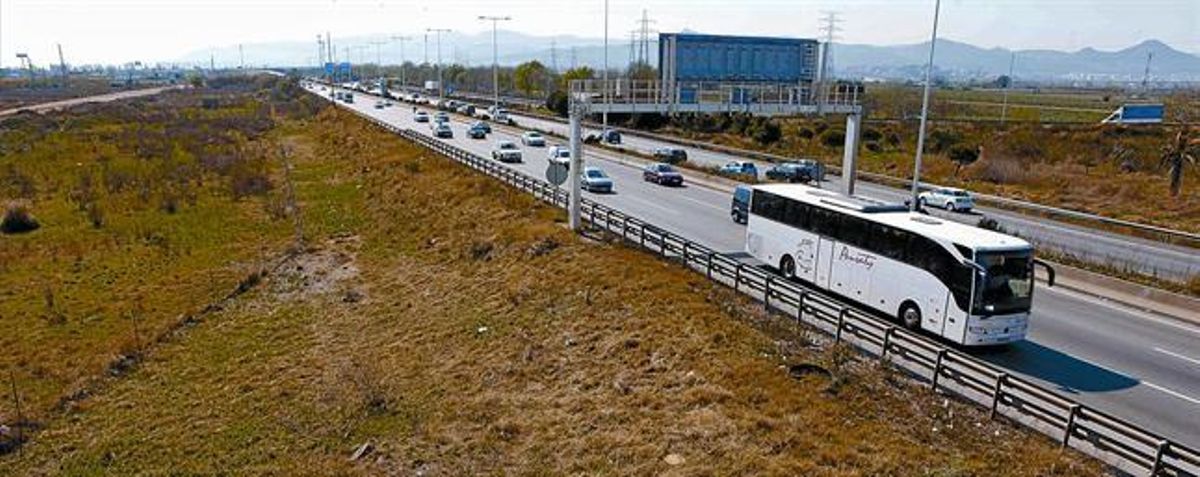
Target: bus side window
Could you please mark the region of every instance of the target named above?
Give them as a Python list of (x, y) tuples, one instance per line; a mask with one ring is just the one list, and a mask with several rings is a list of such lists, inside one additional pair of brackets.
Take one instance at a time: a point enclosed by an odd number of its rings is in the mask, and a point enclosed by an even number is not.
[(869, 228), (867, 222), (857, 217), (849, 216), (843, 216), (841, 223), (841, 231), (843, 240), (849, 244), (862, 249), (870, 249), (869, 238)]
[(810, 208), (808, 205), (798, 201), (788, 201), (785, 223), (803, 230), (811, 230), (810, 217)]
[(907, 232), (881, 224), (872, 224), (872, 230), (871, 234), (877, 252), (891, 259), (902, 261), (906, 260), (905, 254), (909, 236)]
[(842, 240), (839, 223), (839, 214), (835, 212), (819, 207), (812, 207), (811, 212), (812, 231), (822, 235), (828, 236), (836, 240)]

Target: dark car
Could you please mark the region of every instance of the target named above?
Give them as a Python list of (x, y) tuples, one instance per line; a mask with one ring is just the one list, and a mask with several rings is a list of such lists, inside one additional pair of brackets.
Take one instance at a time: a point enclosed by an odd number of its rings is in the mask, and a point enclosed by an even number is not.
[(766, 175), (768, 179), (793, 183), (819, 181), (821, 176), (821, 165), (815, 161), (806, 160), (798, 162), (787, 162), (778, 164), (767, 170)]
[(645, 181), (656, 183), (660, 185), (679, 186), (683, 184), (683, 176), (670, 165), (665, 163), (656, 163), (646, 166), (643, 172), (643, 177)]
[(472, 125), (476, 125), (483, 129), (487, 134), (491, 134), (492, 133), (492, 129), (489, 122), (483, 121), (477, 121)]
[(470, 126), (467, 131), (467, 137), (474, 139), (485, 139), (487, 134), (486, 130), (478, 123), (475, 123)]
[(731, 218), (736, 223), (745, 224), (748, 220), (748, 216), (750, 204), (750, 200), (752, 195), (752, 189), (748, 186), (737, 186), (733, 193), (731, 207)]
[(661, 162), (669, 164), (678, 164), (687, 161), (688, 157), (686, 150), (675, 147), (661, 147), (654, 150), (653, 155), (655, 159)]
[(621, 144), (622, 140), (621, 135), (617, 130), (611, 129), (606, 129), (601, 133), (601, 137), (604, 142), (610, 144)]

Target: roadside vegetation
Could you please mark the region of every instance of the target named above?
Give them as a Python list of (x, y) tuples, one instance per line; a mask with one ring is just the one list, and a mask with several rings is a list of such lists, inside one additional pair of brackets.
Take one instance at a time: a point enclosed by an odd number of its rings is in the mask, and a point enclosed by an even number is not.
[(0, 424), (9, 428), (0, 439), (0, 449), (41, 426), (57, 412), (70, 410), (102, 387), (108, 377), (119, 376), (136, 366), (147, 349), (168, 332), (188, 323), (193, 314), (233, 291), (257, 272), (263, 258), (283, 252), (291, 231), (281, 200), (278, 153), (281, 145), (271, 139), (271, 131), (282, 122), (315, 114), (321, 103), (294, 95), (286, 82), (262, 80), (217, 82), (207, 88), (170, 92), (137, 100), (86, 105), (48, 115), (22, 114), (0, 120), (0, 310), (0, 362), (5, 390), (15, 387), (20, 399), (0, 399)]
[[(1040, 436), (989, 420), (985, 413), (912, 384), (896, 372), (765, 315), (762, 308), (684, 269), (598, 237), (580, 238), (564, 229), (562, 212), (329, 108), (311, 120), (299, 110), (249, 142), (288, 146), (290, 169), (265, 166), (272, 184), (265, 196), (234, 200), (231, 189), (206, 193), (220, 213), (207, 218), (226, 248), (201, 262), (227, 265), (232, 283), (289, 243), (293, 225), (302, 225), (305, 246), (285, 255), (234, 298), (225, 299), (147, 349), (135, 367), (68, 406), (42, 408), (38, 432), (17, 452), (0, 458), (0, 468), (11, 474), (274, 473), (289, 475), (633, 474), (972, 475), (1099, 475), (1100, 466)], [(224, 294), (203, 292), (223, 275), (196, 266), (167, 272), (172, 290), (146, 289), (141, 306), (172, 317), (195, 304), (167, 302), (166, 294), (190, 295), (198, 303)], [(112, 352), (80, 342), (92, 329), (45, 338), (43, 346), (74, 349), (76, 356), (45, 357), (43, 367), (66, 368), (65, 360)], [(300, 221), (271, 221), (266, 205), (277, 189), (294, 190)], [(78, 248), (101, 247), (115, 239), (86, 234), (88, 223), (72, 209), (59, 214), (75, 221)], [(120, 279), (116, 266), (83, 273), (84, 278)], [(54, 261), (42, 254), (57, 274), (68, 275), (74, 259)], [(177, 256), (200, 254), (193, 247), (170, 235)], [(35, 348), (8, 348), (16, 359), (34, 363)], [(30, 240), (67, 219), (54, 219), (20, 240)], [(22, 395), (43, 377), (22, 374)], [(789, 376), (793, 364), (820, 372)], [(164, 277), (144, 276), (143, 286), (159, 286)], [(12, 407), (0, 407), (1, 417), (11, 423)], [(172, 215), (199, 213), (191, 205)], [(261, 90), (256, 105), (270, 104)]]

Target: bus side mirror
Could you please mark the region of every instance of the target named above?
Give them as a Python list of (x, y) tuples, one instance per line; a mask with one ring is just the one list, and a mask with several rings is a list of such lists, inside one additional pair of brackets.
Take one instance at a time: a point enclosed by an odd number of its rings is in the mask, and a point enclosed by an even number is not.
[(1033, 262), (1034, 266), (1039, 266), (1043, 267), (1046, 271), (1047, 275), (1047, 281), (1048, 285), (1052, 287), (1055, 286), (1055, 277), (1056, 275), (1055, 270), (1049, 263), (1039, 259), (1034, 259)]

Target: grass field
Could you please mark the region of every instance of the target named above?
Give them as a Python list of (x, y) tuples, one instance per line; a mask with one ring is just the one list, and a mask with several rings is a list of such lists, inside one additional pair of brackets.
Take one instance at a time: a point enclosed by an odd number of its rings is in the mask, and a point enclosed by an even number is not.
[[(147, 289), (141, 306), (171, 317), (213, 299), (220, 303), (144, 350), (141, 362), (120, 375), (81, 369), (105, 383), (64, 409), (30, 398), (40, 429), (19, 452), (0, 457), (0, 474), (191, 474), (373, 475), (582, 474), (1021, 475), (1097, 475), (1101, 468), (1041, 437), (987, 420), (985, 413), (913, 386), (884, 366), (860, 361), (844, 348), (823, 346), (808, 333), (794, 333), (750, 303), (691, 272), (605, 240), (579, 238), (563, 228), (561, 212), (372, 128), (360, 120), (328, 110), (311, 120), (298, 115), (260, 135), (256, 141), (287, 146), (307, 246), (275, 263), (290, 241), (291, 222), (259, 215), (279, 186), (263, 197), (215, 204), (227, 222), (226, 258), (164, 272), (172, 282), (211, 281), (213, 290), (226, 291), (262, 263), (279, 264), (243, 294), (224, 301), (220, 292)], [(77, 362), (112, 351), (75, 341), (94, 331), (82, 328), (44, 340), (44, 346), (72, 348)], [(791, 378), (785, 369), (792, 363), (815, 363), (831, 370), (832, 377)], [(147, 272), (128, 259), (84, 276)], [(33, 246), (58, 225), (50, 223), (21, 239)], [(22, 395), (31, 396), (41, 377), (21, 374)], [(107, 304), (105, 296), (81, 296), (72, 308)], [(78, 232), (81, 247), (108, 240)], [(234, 269), (227, 277), (212, 274), (217, 262)], [(44, 364), (61, 373), (68, 367), (61, 358)], [(33, 348), (9, 348), (8, 357), (37, 352)], [(0, 417), (11, 423), (13, 409), (0, 403)], [(193, 303), (175, 303), (169, 293), (192, 296)], [(281, 168), (271, 167), (268, 176), (282, 185)], [(168, 278), (155, 275), (141, 280), (153, 287)], [(178, 215), (199, 213), (202, 202)]]

